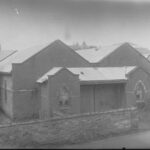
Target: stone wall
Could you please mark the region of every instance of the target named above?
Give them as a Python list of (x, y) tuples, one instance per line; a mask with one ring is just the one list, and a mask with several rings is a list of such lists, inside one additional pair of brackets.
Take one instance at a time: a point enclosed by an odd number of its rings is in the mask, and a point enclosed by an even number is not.
[[(40, 121), (34, 121), (26, 123), (14, 123), (8, 126), (6, 126), (2, 128), (0, 128), (0, 135), (5, 133), (6, 131), (9, 136), (7, 138), (9, 137), (8, 141), (14, 145), (15, 143), (27, 146), (31, 145), (35, 145), (52, 144), (67, 144), (83, 142), (90, 140), (96, 139), (97, 138), (101, 138), (112, 135), (127, 132), (129, 132), (135, 129), (138, 129), (138, 116), (137, 109), (135, 108), (130, 108), (126, 109), (122, 109), (104, 112), (98, 113), (87, 114), (77, 115), (60, 118), (54, 118), (50, 120)], [(12, 137), (11, 139), (9, 138)]]
[[(76, 143), (90, 140), (95, 139), (99, 137), (103, 137), (108, 136), (114, 134), (118, 134), (122, 132), (125, 132), (133, 130), (138, 128), (138, 114), (136, 109), (134, 108), (131, 108), (127, 109), (122, 109), (111, 111), (99, 113), (85, 114), (78, 116), (70, 117), (63, 119), (53, 120), (50, 124), (49, 122), (42, 124), (43, 128), (48, 128), (49, 133), (47, 133), (51, 136), (44, 136), (45, 134), (41, 132), (37, 133), (35, 137), (35, 138), (38, 142), (42, 142), (55, 143), (67, 143), (65, 144), (72, 143)], [(51, 124), (50, 126), (48, 125)]]

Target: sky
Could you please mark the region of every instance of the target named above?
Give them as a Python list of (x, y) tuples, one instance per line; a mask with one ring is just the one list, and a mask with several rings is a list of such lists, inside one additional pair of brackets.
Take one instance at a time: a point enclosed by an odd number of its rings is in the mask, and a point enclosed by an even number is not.
[(82, 43), (84, 40), (87, 44), (92, 45), (101, 46), (115, 44), (113, 43), (127, 42), (131, 42), (150, 49), (150, 0), (0, 0), (0, 42), (2, 49), (15, 49), (19, 50), (49, 42), (49, 43), (57, 39), (61, 40), (67, 44), (71, 44), (77, 42)]

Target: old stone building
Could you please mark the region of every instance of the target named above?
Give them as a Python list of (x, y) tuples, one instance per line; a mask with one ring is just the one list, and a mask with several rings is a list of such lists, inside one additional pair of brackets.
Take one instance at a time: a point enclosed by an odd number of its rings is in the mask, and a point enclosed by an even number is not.
[(10, 118), (14, 119), (36, 118), (39, 116), (39, 112), (40, 102), (38, 98), (38, 91), (36, 83), (36, 80), (44, 74), (50, 69), (55, 66), (57, 67), (61, 66), (72, 67), (88, 67), (91, 65), (73, 50), (65, 44), (58, 39), (50, 44), (33, 47), (32, 48), (20, 51), (15, 51), (9, 52), (5, 51), (0, 53), (1, 58), (0, 65), (1, 96), (0, 98), (1, 108)]
[[(38, 118), (42, 119), (51, 117), (58, 113), (65, 114), (70, 114), (103, 111), (125, 107), (129, 107), (135, 105), (136, 99), (140, 100), (147, 99), (150, 87), (149, 72), (148, 70), (149, 66), (149, 62), (127, 44), (120, 46), (124, 49), (122, 54), (118, 49), (115, 55), (117, 57), (111, 57), (101, 65), (101, 63), (93, 63), (88, 60), (59, 40), (57, 40), (49, 44), (33, 47), (32, 48), (20, 51), (0, 51), (0, 80), (1, 84), (0, 93), (0, 105), (3, 112), (13, 120), (18, 120)], [(119, 66), (119, 60), (125, 62), (125, 58), (127, 57), (127, 63), (129, 60), (127, 54), (133, 56), (129, 58), (135, 63), (129, 64)], [(143, 63), (143, 68), (137, 64), (137, 62), (141, 62), (141, 66)], [(97, 60), (97, 57), (93, 58)]]

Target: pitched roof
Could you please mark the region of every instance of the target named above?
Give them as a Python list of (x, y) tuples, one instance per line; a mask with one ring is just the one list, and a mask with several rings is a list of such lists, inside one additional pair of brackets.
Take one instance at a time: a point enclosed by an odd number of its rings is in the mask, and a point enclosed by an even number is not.
[(10, 73), (12, 69), (12, 64), (15, 63), (17, 64), (25, 62), (27, 60), (33, 56), (39, 53), (46, 48), (56, 44), (56, 45), (60, 44), (59, 45), (64, 47), (65, 45), (68, 49), (69, 48), (70, 51), (76, 55), (77, 55), (82, 59), (88, 63), (88, 61), (86, 60), (77, 53), (72, 49), (68, 46), (59, 40), (55, 40), (55, 41), (51, 43), (47, 43), (40, 45), (36, 46), (26, 49), (19, 51), (18, 51), (6, 59), (1, 62), (0, 65), (0, 72), (6, 73)]
[[(113, 81), (120, 80), (127, 80), (126, 74), (128, 74), (137, 67), (135, 66), (130, 66), (126, 67), (94, 67), (96, 68), (91, 67), (87, 67), (71, 68), (65, 68), (74, 74), (79, 75), (79, 80), (82, 81), (110, 81), (115, 80)], [(48, 76), (50, 76), (54, 75), (59, 72), (59, 71), (63, 69), (63, 67), (54, 67), (36, 81), (39, 83), (42, 83), (47, 80), (48, 80)]]
[[(91, 63), (95, 63), (99, 62), (113, 52), (118, 48), (124, 44), (126, 43), (117, 43), (119, 44), (114, 44), (109, 46), (105, 46), (101, 48), (97, 49), (96, 48), (88, 49), (84, 49), (76, 51), (76, 52)], [(139, 52), (145, 57), (150, 54), (150, 50), (147, 49), (139, 46), (137, 44), (129, 43), (128, 44), (134, 48)]]
[(114, 44), (110, 46), (105, 46), (101, 48), (97, 49), (94, 48), (90, 49), (84, 49), (76, 51), (76, 52), (91, 63), (96, 63), (98, 62), (105, 57), (115, 50), (120, 46), (122, 45), (120, 44)]
[(47, 46), (45, 45), (39, 45), (41, 46), (37, 46), (30, 48), (24, 50), (18, 51), (14, 53), (2, 61), (0, 63), (0, 72), (8, 73), (11, 72), (12, 68), (12, 63), (21, 63), (23, 62), (32, 56), (40, 51), (45, 47)]

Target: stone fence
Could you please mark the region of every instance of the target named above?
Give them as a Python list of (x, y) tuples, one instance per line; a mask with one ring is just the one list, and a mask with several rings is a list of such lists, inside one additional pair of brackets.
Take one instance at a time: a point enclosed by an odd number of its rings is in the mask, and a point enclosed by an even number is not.
[(121, 109), (104, 112), (87, 113), (85, 114), (76, 115), (65, 117), (49, 119), (50, 120), (42, 120), (34, 121), (23, 123), (13, 123), (6, 126), (1, 126), (0, 130), (0, 134), (5, 132), (5, 131), (12, 137), (12, 142), (14, 145), (15, 141), (13, 139), (16, 139), (17, 142), (20, 141), (19, 143), (24, 143), (25, 145), (29, 145), (34, 143), (43, 144), (68, 144), (82, 142), (94, 139), (122, 133), (131, 131), (135, 129), (138, 129), (138, 113), (136, 108), (124, 108), (126, 109)]
[[(118, 134), (126, 132), (131, 131), (138, 128), (138, 113), (136, 108), (128, 108), (126, 109), (121, 109), (104, 112), (89, 113), (85, 114), (72, 116), (59, 119), (54, 119), (51, 123), (51, 129), (54, 130), (50, 133), (53, 135), (51, 139), (51, 143), (76, 143), (84, 141), (86, 141), (98, 138), (105, 137), (111, 135)], [(48, 122), (43, 125), (49, 126), (49, 122)], [(41, 139), (38, 141), (42, 141)]]

